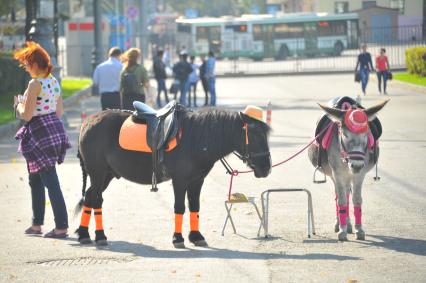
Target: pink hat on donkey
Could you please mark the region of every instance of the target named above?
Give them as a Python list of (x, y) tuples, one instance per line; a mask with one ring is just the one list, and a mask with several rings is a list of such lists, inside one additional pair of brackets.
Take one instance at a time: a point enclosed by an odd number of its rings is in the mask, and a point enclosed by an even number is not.
[(364, 110), (360, 109), (350, 109), (346, 112), (344, 120), (346, 126), (351, 132), (356, 133), (363, 133), (367, 132), (368, 128), (368, 117)]

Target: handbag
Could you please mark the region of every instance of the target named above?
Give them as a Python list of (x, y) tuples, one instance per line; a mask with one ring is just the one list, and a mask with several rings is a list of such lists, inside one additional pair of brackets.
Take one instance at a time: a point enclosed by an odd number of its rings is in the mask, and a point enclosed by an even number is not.
[(356, 72), (355, 73), (354, 81), (356, 82), (360, 82), (361, 81), (360, 72), (358, 71)]
[(393, 79), (393, 75), (391, 71), (387, 71), (387, 76), (388, 80), (392, 80)]

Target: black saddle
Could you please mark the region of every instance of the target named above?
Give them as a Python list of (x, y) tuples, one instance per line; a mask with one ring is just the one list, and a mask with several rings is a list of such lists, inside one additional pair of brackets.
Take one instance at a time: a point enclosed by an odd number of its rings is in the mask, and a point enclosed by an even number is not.
[[(343, 97), (337, 97), (333, 99), (328, 102), (328, 106), (334, 108), (341, 109), (344, 103), (349, 103), (353, 107), (357, 108), (366, 109), (364, 107), (353, 99), (344, 95)], [(322, 139), (325, 133), (320, 136), (317, 135), (332, 121), (325, 113), (319, 120), (315, 132), (315, 136), (318, 143), (321, 144)], [(376, 142), (380, 137), (382, 133), (382, 125), (377, 117), (373, 120), (368, 122), (371, 132)]]
[(134, 122), (147, 124), (147, 142), (152, 151), (153, 159), (152, 187), (151, 191), (158, 191), (157, 184), (157, 169), (163, 160), (164, 152), (169, 141), (177, 135), (179, 126), (178, 125), (178, 121), (177, 112), (178, 104), (173, 100), (159, 110), (156, 110), (145, 104), (139, 101), (134, 101), (133, 105), (135, 109), (133, 113)]
[(135, 109), (134, 115), (135, 119), (147, 124), (147, 142), (150, 147), (152, 151), (162, 149), (166, 145), (168, 141), (176, 136), (178, 130), (177, 111), (177, 105), (176, 101), (172, 101), (159, 110), (154, 109), (142, 102), (138, 101), (134, 101), (133, 105)]

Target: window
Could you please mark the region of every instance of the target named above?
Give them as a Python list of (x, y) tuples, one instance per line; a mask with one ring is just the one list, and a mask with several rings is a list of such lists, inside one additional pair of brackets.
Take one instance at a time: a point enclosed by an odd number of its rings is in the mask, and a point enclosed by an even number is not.
[(279, 39), (292, 38), (302, 37), (303, 33), (303, 26), (300, 24), (286, 24), (282, 23), (284, 24), (278, 24), (274, 25), (274, 34), (275, 38)]
[(377, 1), (363, 1), (362, 4), (362, 8), (365, 9), (372, 7), (373, 7), (377, 6), (377, 2), (376, 4)]
[(405, 0), (390, 0), (390, 8), (397, 9), (398, 9), (400, 14), (404, 14), (405, 10)]
[(191, 27), (188, 25), (184, 25), (179, 23), (177, 27), (177, 31), (179, 32), (190, 33), (191, 31)]
[(335, 13), (337, 14), (342, 13), (346, 13), (349, 11), (349, 7), (348, 7), (349, 5), (348, 1), (337, 1), (339, 2), (335, 2)]
[(235, 32), (247, 32), (247, 25), (227, 25), (225, 28), (225, 29), (232, 30)]
[(346, 35), (347, 31), (347, 26), (345, 21), (332, 21), (330, 22), (326, 21), (322, 21), (317, 23), (318, 35), (321, 36), (337, 36)]

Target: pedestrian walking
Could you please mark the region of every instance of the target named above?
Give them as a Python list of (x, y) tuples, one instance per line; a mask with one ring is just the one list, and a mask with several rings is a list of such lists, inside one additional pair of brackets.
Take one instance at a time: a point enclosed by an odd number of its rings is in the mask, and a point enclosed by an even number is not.
[(105, 61), (97, 66), (94, 72), (93, 77), (93, 84), (98, 88), (101, 98), (101, 104), (102, 110), (109, 109), (121, 109), (120, 96), (120, 74), (123, 66), (119, 59), (121, 55), (121, 51), (119, 47), (114, 47), (109, 50), (108, 54), (109, 58)]
[(362, 51), (358, 56), (358, 58), (355, 69), (355, 72), (358, 72), (358, 66), (359, 68), (359, 72), (361, 83), (362, 91), (364, 95), (366, 94), (366, 90), (369, 78), (369, 75), (370, 71), (374, 71), (374, 67), (373, 67), (371, 55), (367, 50), (367, 45), (363, 43), (362, 47)]
[(213, 51), (210, 51), (209, 54), (206, 65), (206, 75), (205, 75), (208, 81), (209, 90), (210, 96), (210, 105), (212, 106), (216, 106), (216, 89), (215, 85), (216, 81), (215, 72), (215, 68), (216, 60)]
[(169, 102), (168, 93), (167, 95), (166, 80), (167, 77), (166, 72), (166, 66), (162, 59), (163, 57), (163, 50), (159, 50), (155, 59), (154, 60), (153, 65), (154, 75), (157, 82), (157, 107), (161, 108), (161, 100), (160, 96), (161, 92), (164, 92), (165, 98), (165, 102), (167, 103)]
[(27, 42), (25, 47), (17, 51), (14, 56), (26, 69), (32, 78), (23, 96), (14, 96), (14, 105), (17, 115), (26, 122), (16, 133), (15, 138), (20, 141), (18, 150), (25, 158), (29, 175), (29, 183), (31, 190), (33, 218), (31, 226), (25, 230), (25, 234), (42, 234), (42, 225), (44, 225), (45, 205), (45, 188), (47, 188), (54, 215), (55, 228), (43, 236), (51, 238), (67, 238), (68, 218), (66, 206), (55, 167), (56, 163), (61, 164), (64, 160), (67, 149), (71, 147), (63, 124), (60, 118), (63, 113), (63, 109), (60, 84), (55, 77), (51, 75), (52, 65), (48, 54), (39, 44), (32, 42)]
[(385, 96), (387, 93), (386, 89), (387, 87), (387, 81), (389, 77), (390, 71), (390, 67), (388, 59), (385, 48), (381, 48), (380, 53), (381, 54), (376, 57), (376, 66), (378, 81), (378, 87), (380, 95), (382, 92), (381, 83), (383, 78), (383, 89)]
[[(180, 56), (180, 61), (173, 66), (173, 72), (175, 75), (175, 77), (179, 82), (180, 99), (179, 100), (180, 104), (187, 106), (186, 105), (186, 95), (189, 88), (189, 75), (192, 71), (192, 67), (188, 61), (187, 63), (187, 58), (188, 54), (183, 52)], [(175, 93), (175, 97), (176, 99), (176, 95)]]
[(191, 93), (193, 93), (193, 103), (194, 107), (197, 107), (196, 98), (196, 93), (197, 85), (199, 78), (198, 74), (199, 64), (198, 66), (195, 62), (195, 56), (191, 56), (190, 58), (190, 62), (192, 69), (192, 71), (189, 76), (189, 88), (188, 95), (189, 93), (188, 100), (188, 104), (190, 108), (191, 106)]
[(120, 78), (120, 89), (121, 95), (122, 109), (133, 110), (133, 101), (140, 101), (145, 102), (145, 89), (150, 89), (149, 80), (147, 70), (143, 66), (138, 63), (140, 56), (140, 50), (137, 48), (131, 48), (123, 54), (124, 67), (121, 73)]
[(204, 92), (205, 94), (205, 101), (204, 106), (207, 106), (208, 104), (208, 80), (206, 76), (206, 68), (207, 60), (206, 60), (204, 55), (202, 55), (201, 58), (202, 63), (200, 66), (199, 70), (199, 74)]
[(172, 65), (171, 62), (170, 48), (167, 45), (164, 50), (162, 59), (164, 63), (167, 68), (171, 68)]

